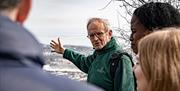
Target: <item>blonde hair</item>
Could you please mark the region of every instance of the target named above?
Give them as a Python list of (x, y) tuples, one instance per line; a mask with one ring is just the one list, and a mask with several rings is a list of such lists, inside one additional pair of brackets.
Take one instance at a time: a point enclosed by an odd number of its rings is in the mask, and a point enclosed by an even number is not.
[(143, 72), (145, 76), (149, 83), (148, 82), (150, 90), (147, 91), (180, 91), (180, 29), (178, 28), (166, 28), (161, 30), (160, 31), (154, 32), (148, 35), (141, 39), (138, 46), (139, 56), (139, 61)]

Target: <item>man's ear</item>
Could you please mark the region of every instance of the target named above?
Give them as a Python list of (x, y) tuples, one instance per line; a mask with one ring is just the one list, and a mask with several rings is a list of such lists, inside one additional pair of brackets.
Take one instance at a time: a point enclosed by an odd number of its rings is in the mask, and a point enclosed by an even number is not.
[(32, 1), (33, 0), (21, 0), (21, 1), (18, 12), (16, 21), (20, 23), (20, 24), (24, 24), (23, 23), (26, 19), (29, 13), (31, 7)]
[(113, 34), (112, 30), (109, 30), (108, 34), (109, 32), (109, 36), (113, 37), (112, 36), (112, 32)]

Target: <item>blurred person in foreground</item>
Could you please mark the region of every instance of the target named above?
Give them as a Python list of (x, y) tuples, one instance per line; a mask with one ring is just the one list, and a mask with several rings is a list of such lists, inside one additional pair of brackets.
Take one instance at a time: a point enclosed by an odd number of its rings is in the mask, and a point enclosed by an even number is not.
[(42, 66), (44, 65), (44, 60), (42, 56), (42, 49), (39, 43), (30, 32), (27, 31), (21, 24), (16, 22), (21, 22), (21, 23), (25, 20), (26, 16), (24, 17), (22, 21), (18, 18), (22, 13), (21, 9), (23, 5), (20, 4), (26, 4), (24, 3), (20, 3), (26, 1), (28, 2), (28, 0), (0, 0), (0, 91), (102, 91), (92, 86), (91, 86), (87, 84), (74, 81), (61, 77), (61, 78), (47, 73), (42, 70)]
[(141, 39), (138, 46), (138, 52), (137, 61), (138, 59), (137, 65), (134, 66), (134, 70), (137, 81), (137, 91), (180, 91), (180, 29), (178, 28), (164, 28), (166, 29), (161, 29), (156, 32), (150, 34)]
[(131, 43), (131, 47), (134, 53), (137, 54), (138, 52), (138, 43), (140, 39), (149, 34), (158, 30), (153, 30), (155, 29), (159, 29), (163, 28), (168, 27), (180, 26), (180, 13), (176, 8), (171, 5), (167, 3), (155, 2), (149, 2), (151, 3), (147, 3), (141, 6), (136, 9), (135, 10), (132, 17), (131, 22), (131, 30), (132, 32), (130, 38)]
[(60, 54), (63, 54), (63, 57), (69, 60), (73, 63), (82, 71), (88, 74), (87, 81), (88, 82), (95, 85), (100, 87), (106, 90), (107, 91), (134, 91), (134, 79), (133, 75), (132, 64), (130, 58), (126, 55), (124, 55), (117, 60), (117, 61), (121, 61), (117, 64), (119, 66), (118, 67), (115, 73), (113, 74), (115, 74), (114, 79), (111, 75), (110, 68), (110, 59), (112, 54), (118, 51), (122, 51), (122, 50), (121, 46), (117, 43), (115, 39), (112, 35), (112, 30), (110, 29), (108, 21), (104, 19), (100, 18), (90, 18), (87, 24), (87, 32), (88, 36), (87, 36), (90, 40), (94, 49), (95, 49), (94, 53), (88, 56), (83, 55), (73, 51), (72, 50), (63, 48), (63, 47), (58, 37), (58, 41), (52, 40), (50, 44), (51, 46), (54, 50), (53, 51)]

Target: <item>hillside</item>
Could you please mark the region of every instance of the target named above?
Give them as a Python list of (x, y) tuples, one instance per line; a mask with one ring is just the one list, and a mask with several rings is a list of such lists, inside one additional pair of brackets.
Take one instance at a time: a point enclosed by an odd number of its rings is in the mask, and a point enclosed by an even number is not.
[[(51, 49), (49, 45), (43, 45), (43, 54), (45, 58), (46, 62), (46, 64), (43, 68), (44, 70), (53, 74), (59, 75), (63, 75), (67, 76), (72, 79), (81, 80), (86, 80), (86, 74), (85, 74), (82, 72), (75, 66), (69, 61), (63, 58), (61, 54), (53, 53), (52, 54)], [(69, 45), (65, 45), (64, 47), (75, 51), (82, 54), (86, 55), (86, 56), (92, 53), (93, 53), (93, 49), (91, 47), (79, 46)]]

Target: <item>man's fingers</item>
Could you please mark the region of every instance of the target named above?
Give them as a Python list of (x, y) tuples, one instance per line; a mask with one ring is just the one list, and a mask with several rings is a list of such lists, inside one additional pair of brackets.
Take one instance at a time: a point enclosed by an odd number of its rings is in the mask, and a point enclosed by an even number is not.
[(51, 43), (53, 43), (53, 45), (58, 45), (60, 43), (55, 42), (57, 41), (51, 40)]
[(59, 36), (58, 38), (58, 42), (60, 46), (61, 47), (62, 47), (61, 44)]
[(61, 46), (60, 38), (58, 36), (58, 41), (60, 49), (61, 48), (63, 48), (62, 44)]
[(55, 44), (54, 43), (50, 43), (50, 46), (55, 46)]
[(54, 45), (50, 45), (51, 48), (55, 49)]
[(57, 51), (51, 50), (51, 52), (55, 52)]

